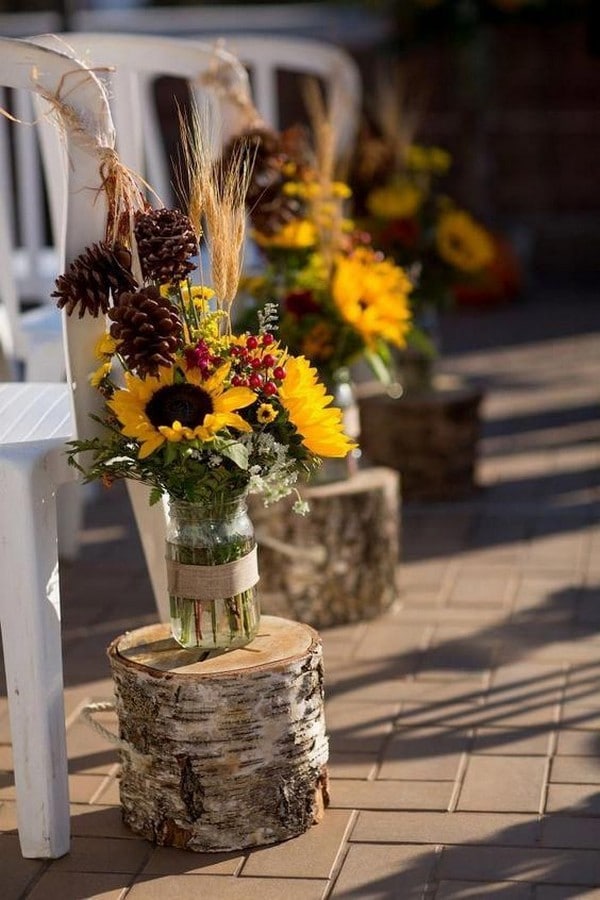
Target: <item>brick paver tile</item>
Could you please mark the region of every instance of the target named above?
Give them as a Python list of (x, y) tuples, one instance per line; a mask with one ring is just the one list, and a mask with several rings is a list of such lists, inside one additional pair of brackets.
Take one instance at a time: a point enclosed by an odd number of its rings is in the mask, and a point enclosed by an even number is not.
[(0, 772), (0, 802), (7, 800), (15, 801), (16, 797), (16, 792), (14, 780), (14, 773), (11, 771), (7, 771), (3, 772)]
[(498, 571), (490, 570), (489, 566), (480, 568), (472, 566), (464, 569), (456, 579), (449, 596), (449, 605), (460, 606), (472, 606), (476, 607), (489, 606), (502, 608), (511, 601), (514, 588), (514, 571), (509, 568)]
[(600, 816), (600, 793), (595, 785), (581, 784), (549, 784), (546, 808), (546, 812), (564, 812), (592, 816)]
[(167, 847), (154, 847), (146, 864), (141, 872), (140, 877), (167, 875), (174, 877), (185, 874), (220, 875), (237, 875), (246, 856), (242, 852), (220, 853), (199, 853), (183, 851), (179, 849)]
[(123, 824), (120, 806), (96, 804), (71, 804), (70, 810), (71, 822), (71, 832), (73, 836), (86, 837), (131, 839), (139, 842), (139, 837)]
[(558, 732), (556, 753), (560, 755), (593, 756), (598, 756), (597, 733), (592, 731), (563, 729)]
[(330, 809), (326, 813), (322, 822), (298, 837), (280, 844), (253, 850), (249, 855), (241, 871), (242, 877), (252, 876), (275, 877), (330, 878), (350, 828), (353, 817), (352, 813), (342, 810)]
[[(69, 780), (69, 795), (71, 803), (81, 804), (90, 803), (107, 781), (106, 776), (100, 775), (70, 775)], [(100, 801), (105, 803), (107, 801)]]
[(529, 885), (510, 882), (475, 882), (453, 881), (441, 881), (435, 894), (435, 900), (483, 900), (483, 898), (499, 898), (499, 900), (531, 900), (531, 890)]
[(534, 812), (538, 810), (543, 782), (545, 762), (539, 757), (507, 756), (474, 756), (469, 759), (465, 778), (459, 798), (458, 809), (465, 810), (519, 812)]
[(50, 868), (27, 896), (28, 900), (67, 900), (67, 898), (84, 898), (90, 900), (121, 900), (126, 894), (130, 876), (102, 873), (78, 873), (58, 871)]
[(356, 651), (355, 656), (357, 660), (373, 660), (384, 662), (389, 658), (389, 665), (398, 665), (406, 657), (410, 663), (414, 654), (420, 649), (427, 634), (427, 627), (423, 625), (408, 624), (402, 621), (392, 621), (388, 620), (381, 622), (377, 620), (369, 624)]
[(593, 784), (600, 785), (600, 760), (596, 757), (576, 757), (561, 756), (553, 760), (550, 775), (550, 782), (563, 783)]
[(351, 846), (331, 895), (334, 898), (360, 898), (360, 900), (381, 900), (381, 898), (402, 898), (402, 900), (420, 900), (425, 885), (436, 861), (436, 855), (431, 847), (401, 847), (390, 845), (371, 845), (355, 845)]
[(593, 849), (597, 850), (600, 846), (600, 818), (592, 818), (581, 816), (573, 816), (553, 814), (544, 817), (541, 822), (541, 845), (547, 847)]
[(477, 729), (473, 745), (473, 753), (480, 755), (503, 755), (547, 756), (552, 735), (550, 729), (534, 727), (518, 729), (494, 728), (481, 727)]
[(568, 850), (491, 847), (479, 847), (476, 853), (469, 847), (446, 847), (443, 851), (438, 873), (440, 879), (486, 880), (495, 881), (510, 880), (535, 883), (587, 885), (596, 886), (600, 883), (600, 854), (586, 850)]
[(135, 873), (140, 870), (150, 855), (151, 847), (149, 843), (138, 838), (136, 841), (122, 840), (107, 838), (81, 837), (72, 838), (70, 853), (60, 859), (53, 862), (52, 869), (58, 871), (85, 872)]
[(447, 810), (452, 794), (452, 781), (383, 781), (365, 782), (341, 779), (336, 781), (332, 788), (331, 803), (333, 808), (360, 809), (420, 809)]
[(395, 718), (400, 708), (399, 704), (376, 704), (354, 703), (335, 699), (325, 703), (325, 717), (332, 750), (344, 752), (378, 752), (392, 730)]
[(0, 894), (3, 900), (20, 900), (25, 895), (27, 887), (39, 876), (45, 865), (44, 861), (22, 858), (17, 836), (10, 834), (0, 834)]
[(13, 762), (12, 749), (11, 745), (7, 744), (0, 744), (0, 771), (8, 771), (13, 769)]
[(361, 810), (350, 840), (364, 843), (371, 842), (453, 844), (487, 844), (507, 846), (535, 846), (539, 838), (540, 826), (535, 816), (522, 814), (466, 813), (367, 811)]
[(583, 889), (579, 886), (574, 884), (569, 886), (541, 885), (536, 887), (534, 895), (534, 900), (573, 900), (574, 897), (578, 900), (600, 900), (600, 888)]
[(17, 825), (16, 803), (13, 801), (5, 801), (0, 803), (0, 833), (16, 831)]
[(373, 753), (369, 754), (354, 754), (339, 752), (330, 752), (328, 764), (329, 775), (331, 779), (354, 779), (365, 780), (371, 777), (374, 773), (377, 766), (378, 758), (377, 754)]
[(421, 780), (429, 781), (448, 780), (453, 781), (456, 776), (461, 754), (467, 749), (468, 741), (464, 736), (434, 728), (400, 729), (386, 746), (378, 778), (383, 779)]
[(179, 875), (175, 877), (157, 877), (149, 880), (142, 875), (137, 879), (127, 896), (127, 900), (205, 900), (270, 900), (322, 900), (329, 882), (312, 879), (248, 878), (212, 875)]

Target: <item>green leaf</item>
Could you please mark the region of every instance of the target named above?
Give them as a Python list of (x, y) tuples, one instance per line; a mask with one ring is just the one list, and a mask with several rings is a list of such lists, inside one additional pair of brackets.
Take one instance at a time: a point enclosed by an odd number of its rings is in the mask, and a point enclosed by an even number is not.
[(156, 505), (162, 498), (163, 494), (160, 488), (156, 487), (153, 487), (150, 492), (149, 498), (149, 502), (150, 506)]
[(249, 456), (247, 447), (239, 442), (227, 444), (219, 448), (220, 454), (234, 462), (241, 470), (247, 470), (249, 463)]

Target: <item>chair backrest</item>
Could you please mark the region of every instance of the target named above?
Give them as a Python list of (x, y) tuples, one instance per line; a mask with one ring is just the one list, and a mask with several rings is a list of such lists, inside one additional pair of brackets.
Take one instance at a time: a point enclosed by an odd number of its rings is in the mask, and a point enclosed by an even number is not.
[(286, 104), (290, 99), (280, 87), (279, 81), (281, 73), (290, 73), (298, 77), (293, 85), (288, 86), (288, 91), (301, 92), (303, 78), (311, 76), (319, 80), (325, 88), (327, 102), (336, 136), (336, 157), (340, 160), (352, 151), (358, 128), (362, 94), (362, 83), (358, 66), (346, 51), (335, 45), (311, 39), (297, 38), (279, 35), (228, 33), (226, 37), (226, 47), (239, 58), (250, 71), (253, 97), (257, 109), (268, 123), (280, 129), (294, 123), (286, 118)]
[(198, 106), (207, 116), (208, 133), (215, 143), (215, 152), (238, 126), (239, 112), (233, 104), (202, 82), (203, 76), (219, 62), (227, 64), (230, 86), (247, 97), (250, 91), (248, 76), (242, 65), (231, 53), (209, 44), (177, 38), (166, 38), (149, 35), (92, 33), (37, 36), (35, 42), (54, 47), (73, 56), (92, 68), (107, 87), (117, 134), (117, 147), (121, 160), (133, 170), (143, 175), (166, 206), (175, 205), (175, 197), (171, 182), (169, 161), (161, 123), (161, 113), (177, 131), (177, 107), (171, 95), (162, 111), (158, 108), (155, 91), (157, 79), (167, 77), (179, 79), (185, 83)]
[[(58, 168), (49, 173), (52, 179), (65, 185), (63, 193), (64, 226), (60, 267), (64, 267), (89, 245), (104, 238), (107, 210), (101, 167), (105, 152), (114, 147), (114, 130), (105, 93), (98, 79), (83, 66), (64, 54), (20, 40), (0, 37), (0, 85), (29, 92), (44, 100), (47, 116), (55, 116), (61, 120), (65, 138), (65, 148), (63, 154), (58, 150), (59, 142), (55, 136), (51, 157)], [(81, 435), (90, 433), (89, 412), (97, 407), (96, 392), (89, 387), (88, 376), (93, 363), (93, 348), (104, 327), (103, 319), (64, 317), (68, 379), (71, 386), (75, 418)], [(46, 132), (47, 143), (51, 124), (43, 118), (36, 127)]]

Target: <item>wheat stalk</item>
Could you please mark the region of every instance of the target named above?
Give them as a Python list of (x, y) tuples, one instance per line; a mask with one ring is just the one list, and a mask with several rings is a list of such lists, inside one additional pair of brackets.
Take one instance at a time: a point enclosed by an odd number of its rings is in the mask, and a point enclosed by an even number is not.
[(222, 163), (222, 158), (215, 159), (212, 149), (216, 144), (211, 135), (207, 115), (194, 106), (187, 118), (180, 116), (183, 160), (188, 173), (188, 214), (198, 233), (204, 223), (210, 260), (212, 285), (217, 299), (218, 309), (226, 311), (228, 322), (232, 305), (237, 294), (241, 272), (246, 219), (245, 202), (253, 161), (250, 156), (248, 145), (241, 141), (228, 160), (226, 171)]

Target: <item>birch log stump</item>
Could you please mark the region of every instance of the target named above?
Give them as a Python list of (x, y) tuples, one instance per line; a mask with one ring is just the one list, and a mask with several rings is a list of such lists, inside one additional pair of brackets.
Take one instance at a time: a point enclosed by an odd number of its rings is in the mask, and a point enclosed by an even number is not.
[(328, 801), (327, 784), (328, 741), (325, 733), (321, 642), (317, 633), (307, 626), (280, 618), (263, 616), (258, 636), (243, 648), (219, 654), (184, 650), (171, 638), (167, 624), (145, 627), (119, 637), (107, 648), (115, 685), (122, 763), (120, 791), (124, 822), (136, 833), (156, 843), (197, 851), (229, 851), (281, 841), (301, 834), (321, 818)]
[(407, 393), (400, 397), (392, 397), (382, 391), (381, 386), (362, 385), (358, 396), (361, 425), (360, 446), (372, 464), (388, 466), (400, 472), (402, 499), (409, 501), (442, 501), (462, 498), (473, 492), (476, 486), (475, 478), (478, 444), (481, 429), (480, 408), (483, 395), (481, 391), (454, 378), (442, 377), (435, 380), (432, 388)]
[(259, 546), (260, 595), (262, 608), (267, 612), (300, 620), (318, 628), (371, 619), (388, 609), (396, 599), (400, 523), (398, 474), (390, 469), (372, 468), (359, 471), (346, 480), (302, 488), (301, 495), (310, 505), (310, 514), (304, 518), (292, 512), (292, 500), (284, 500), (266, 509), (259, 500), (252, 503), (251, 512)]

